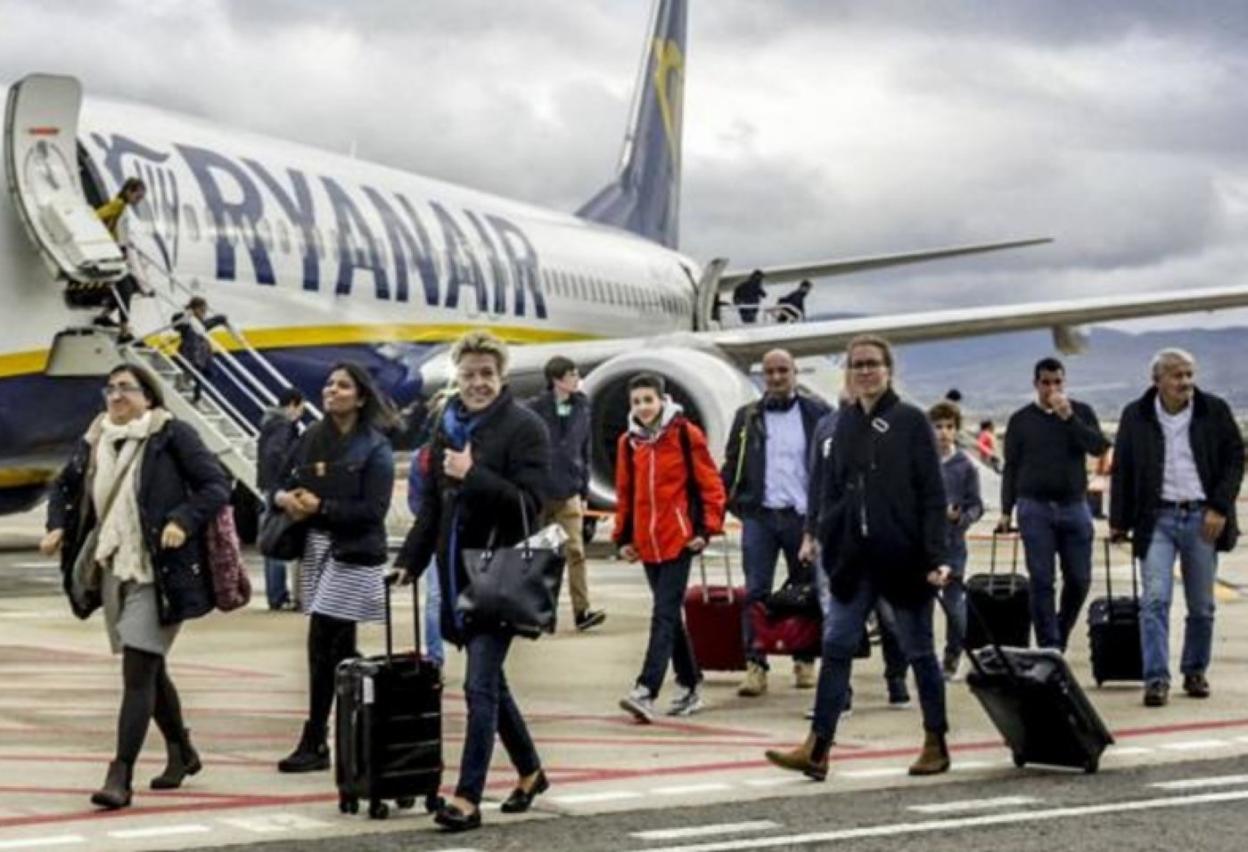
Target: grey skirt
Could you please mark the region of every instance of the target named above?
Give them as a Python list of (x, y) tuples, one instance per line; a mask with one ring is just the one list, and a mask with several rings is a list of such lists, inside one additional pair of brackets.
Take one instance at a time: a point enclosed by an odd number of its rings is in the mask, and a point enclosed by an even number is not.
[(112, 652), (119, 655), (127, 647), (162, 656), (167, 655), (180, 628), (180, 623), (162, 625), (159, 620), (155, 587), (152, 583), (121, 582), (106, 568), (103, 572), (103, 610)]

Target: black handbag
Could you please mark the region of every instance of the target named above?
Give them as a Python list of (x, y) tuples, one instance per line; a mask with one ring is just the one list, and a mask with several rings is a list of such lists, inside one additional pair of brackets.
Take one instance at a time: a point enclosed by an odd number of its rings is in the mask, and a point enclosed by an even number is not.
[(783, 618), (793, 616), (807, 617), (818, 620), (823, 617), (817, 590), (813, 582), (801, 582), (787, 581), (782, 587), (766, 596), (764, 602), (768, 615), (774, 618)]
[(293, 520), (287, 513), (273, 507), (265, 512), (261, 521), (257, 541), (258, 548), (264, 556), (273, 559), (287, 561), (301, 558), (305, 545), (307, 530), (306, 522)]
[[(534, 548), (523, 543), (515, 547), (495, 548), (497, 527), (491, 533), (485, 549), (466, 549), (461, 553), (469, 584), (457, 597), (456, 607), (467, 625), (480, 629), (502, 629), (530, 639), (538, 639), (543, 632), (553, 633), (556, 629), (557, 607), (565, 563), (563, 549)], [(525, 542), (530, 536), (529, 519), (523, 496), (519, 499)]]

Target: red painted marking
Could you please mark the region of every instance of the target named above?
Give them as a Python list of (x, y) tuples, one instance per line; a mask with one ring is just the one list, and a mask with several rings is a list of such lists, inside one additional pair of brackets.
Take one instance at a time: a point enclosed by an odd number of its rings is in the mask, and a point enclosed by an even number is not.
[(52, 136), (59, 135), (60, 129), (61, 128), (49, 126), (38, 126), (28, 128), (29, 135), (36, 136)]

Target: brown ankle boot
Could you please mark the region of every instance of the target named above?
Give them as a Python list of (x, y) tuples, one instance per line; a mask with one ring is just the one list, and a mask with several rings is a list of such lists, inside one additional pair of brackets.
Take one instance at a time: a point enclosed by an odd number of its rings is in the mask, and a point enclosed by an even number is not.
[(909, 774), (913, 776), (924, 776), (944, 773), (950, 769), (950, 760), (944, 734), (928, 731), (925, 735), (925, 740), (922, 752), (914, 764), (909, 767)]
[(202, 762), (189, 737), (189, 729), (184, 729), (179, 738), (166, 742), (167, 756), (167, 763), (163, 772), (151, 780), (151, 788), (155, 790), (174, 789), (179, 788), (186, 777), (197, 774), (202, 768)]
[(764, 755), (770, 762), (783, 769), (801, 772), (808, 777), (817, 781), (825, 781), (828, 771), (828, 753), (832, 743), (831, 738), (821, 737), (811, 732), (802, 746), (790, 751), (767, 750)]
[(112, 761), (109, 765), (104, 785), (91, 795), (91, 802), (99, 807), (114, 810), (126, 807), (131, 804), (132, 792), (132, 767), (128, 764), (121, 761)]

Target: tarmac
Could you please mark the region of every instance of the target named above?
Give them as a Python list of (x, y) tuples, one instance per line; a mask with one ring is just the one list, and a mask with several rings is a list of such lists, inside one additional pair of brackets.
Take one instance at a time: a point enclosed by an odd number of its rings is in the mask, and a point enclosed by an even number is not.
[[(110, 654), (99, 617), (81, 623), (71, 615), (60, 593), (57, 566), (31, 549), (40, 532), (34, 514), (0, 526), (0, 791), (0, 849), (144, 850), (290, 842), (285, 848), (347, 849), (564, 848), (631, 848), (657, 845), (636, 833), (685, 825), (703, 810), (728, 824), (767, 821), (757, 815), (810, 795), (838, 826), (872, 820), (874, 802), (902, 797), (957, 801), (1022, 787), (1012, 798), (1035, 796), (1030, 784), (1051, 784), (1054, 773), (1014, 768), (1000, 738), (963, 682), (948, 686), (953, 771), (934, 779), (911, 779), (904, 773), (921, 740), (918, 706), (901, 711), (888, 708), (878, 652), (854, 668), (854, 714), (841, 724), (829, 779), (821, 785), (769, 767), (762, 751), (803, 740), (814, 691), (795, 689), (788, 661), (775, 660), (766, 697), (737, 698), (738, 673), (707, 673), (705, 712), (638, 726), (615, 705), (636, 677), (644, 649), (650, 597), (639, 568), (614, 560), (598, 545), (589, 570), (593, 604), (609, 613), (605, 626), (584, 634), (573, 631), (566, 602), (561, 630), (536, 642), (517, 640), (507, 664), (509, 681), (526, 716), (553, 786), (526, 816), (503, 816), (496, 808), (516, 781), (502, 748), (496, 749), (484, 811), (488, 829), (463, 838), (441, 836), (423, 811), (396, 811), (386, 821), (339, 814), (332, 773), (279, 776), (274, 763), (294, 746), (306, 707), (305, 618), (265, 609), (258, 557), (248, 554), (257, 595), (248, 608), (186, 624), (169, 662), (206, 768), (177, 791), (151, 792), (146, 781), (163, 767), (164, 750), (154, 725), (136, 773), (135, 806), (115, 813), (98, 812), (87, 802), (112, 753), (120, 689), (119, 660)], [(1071, 800), (1131, 773), (1177, 771), (1211, 759), (1248, 764), (1248, 606), (1235, 587), (1248, 581), (1248, 552), (1224, 558), (1209, 700), (1191, 700), (1176, 689), (1168, 708), (1144, 709), (1139, 684), (1091, 686), (1085, 630), (1079, 629), (1068, 658), (1117, 739), (1093, 778), (1059, 772)], [(463, 739), (462, 655), (451, 652), (446, 672), (444, 782), (453, 786)], [(396, 637), (410, 645), (412, 600), (396, 597)], [(361, 629), (361, 650), (376, 653), (384, 646), (379, 625)], [(1117, 551), (1115, 592), (1129, 588), (1126, 551)], [(973, 543), (971, 572), (985, 568), (988, 548), (982, 540)], [(1092, 595), (1104, 593), (1100, 552)], [(723, 556), (706, 560), (716, 583)], [(622, 834), (593, 827), (616, 819)], [(726, 543), (737, 567), (735, 539)], [(1181, 599), (1172, 622), (1181, 627)], [(1173, 631), (1176, 660), (1181, 629)]]

